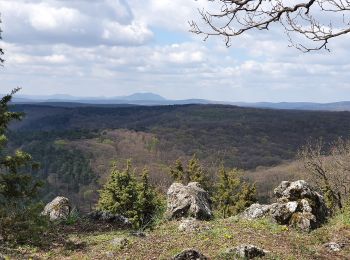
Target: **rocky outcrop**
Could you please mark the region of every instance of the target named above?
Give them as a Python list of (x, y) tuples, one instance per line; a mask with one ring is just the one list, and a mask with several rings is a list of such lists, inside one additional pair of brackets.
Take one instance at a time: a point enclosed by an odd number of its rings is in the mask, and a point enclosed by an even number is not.
[(172, 260), (207, 260), (208, 258), (196, 250), (192, 249), (186, 249), (172, 258)]
[(241, 217), (248, 219), (254, 219), (269, 216), (277, 223), (283, 225), (289, 225), (302, 230), (307, 231), (318, 227), (325, 222), (329, 214), (325, 203), (323, 197), (306, 182), (303, 180), (299, 180), (294, 182), (283, 181), (273, 192), (277, 199), (277, 202), (270, 205), (253, 204), (241, 214)]
[(44, 215), (49, 216), (49, 217), (51, 221), (66, 220), (70, 214), (71, 210), (71, 206), (68, 198), (59, 196), (60, 197), (57, 197), (52, 201), (46, 205), (42, 213), (42, 215)]
[(120, 227), (128, 228), (132, 226), (132, 224), (129, 220), (129, 219), (119, 214), (113, 214), (107, 211), (94, 211), (88, 214), (89, 218), (95, 221), (110, 223)]
[(265, 251), (262, 249), (254, 245), (248, 245), (244, 244), (235, 248), (229, 249), (227, 250), (226, 254), (231, 255), (237, 256), (244, 259), (252, 259), (258, 257), (262, 257), (266, 255), (267, 251)]
[(200, 187), (200, 184), (196, 182), (192, 182), (186, 186), (182, 184), (178, 183), (173, 183), (168, 190), (167, 195), (167, 208), (166, 217), (169, 219), (179, 219), (183, 217), (192, 217), (196, 219), (202, 220), (206, 220), (212, 218), (211, 203), (208, 193)]

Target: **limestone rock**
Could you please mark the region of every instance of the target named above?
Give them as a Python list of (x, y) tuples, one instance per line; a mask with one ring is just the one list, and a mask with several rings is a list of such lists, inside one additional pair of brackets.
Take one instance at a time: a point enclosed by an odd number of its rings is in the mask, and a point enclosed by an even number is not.
[(317, 219), (316, 218), (312, 213), (308, 212), (298, 212), (294, 214), (293, 214), (290, 220), (290, 221), (289, 225), (303, 231), (309, 231), (317, 227), (318, 227)]
[(274, 193), (277, 198), (277, 203), (267, 205), (253, 204), (241, 214), (241, 217), (248, 219), (254, 219), (268, 216), (278, 223), (284, 225), (289, 225), (305, 231), (309, 231), (320, 226), (325, 222), (329, 215), (329, 212), (322, 196), (316, 191), (306, 182), (303, 180), (299, 180), (294, 182), (284, 181), (274, 190)]
[(187, 219), (183, 219), (178, 227), (179, 231), (182, 231), (191, 232), (199, 230), (200, 226), (197, 220), (193, 218), (189, 218)]
[(127, 228), (132, 226), (132, 225), (128, 218), (125, 217), (119, 214), (114, 214), (107, 211), (94, 211), (88, 214), (89, 218), (95, 221), (105, 222), (114, 224), (120, 227), (124, 227)]
[(141, 231), (133, 231), (129, 233), (131, 234), (129, 235), (141, 238), (143, 238), (147, 236), (147, 234)]
[(252, 219), (256, 219), (268, 216), (270, 212), (271, 206), (272, 205), (263, 205), (256, 203), (254, 204), (253, 204), (243, 212), (240, 216), (245, 219), (252, 220)]
[(265, 256), (266, 253), (267, 252), (262, 249), (258, 247), (253, 245), (248, 245), (244, 244), (235, 248), (233, 252), (238, 256), (245, 259), (252, 259), (257, 257), (261, 257)]
[(282, 199), (290, 201), (294, 201), (305, 198), (313, 198), (314, 196), (314, 192), (306, 181), (302, 180), (300, 180), (293, 182), (283, 181), (274, 191), (275, 196), (279, 199)]
[(338, 252), (342, 250), (343, 247), (344, 249), (345, 244), (341, 243), (331, 242), (324, 244), (324, 247), (329, 251), (334, 252)]
[(127, 238), (123, 237), (116, 237), (118, 238), (114, 238), (110, 243), (112, 246), (117, 247), (123, 248), (129, 244), (129, 240)]
[(45, 215), (49, 216), (50, 220), (53, 221), (59, 220), (63, 220), (67, 219), (70, 214), (71, 210), (71, 206), (68, 198), (60, 196), (58, 196), (52, 201), (46, 205), (41, 215)]
[(192, 249), (186, 249), (172, 258), (172, 260), (207, 260), (208, 258), (196, 250)]
[(208, 193), (200, 187), (199, 183), (195, 182), (191, 182), (186, 186), (182, 184), (178, 183), (173, 183), (168, 190), (167, 195), (167, 210), (166, 215), (168, 219), (179, 219), (183, 217), (192, 217), (196, 219), (205, 220), (212, 218), (211, 203)]
[(291, 217), (296, 211), (298, 206), (298, 203), (294, 201), (293, 202), (283, 203), (276, 203), (271, 206), (270, 213), (271, 217), (279, 224), (283, 225), (288, 224)]

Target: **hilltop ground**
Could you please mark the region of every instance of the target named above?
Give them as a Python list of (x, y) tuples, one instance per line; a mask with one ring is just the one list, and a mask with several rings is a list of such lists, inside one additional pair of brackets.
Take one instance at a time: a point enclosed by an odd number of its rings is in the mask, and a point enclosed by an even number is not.
[[(194, 232), (179, 232), (178, 227), (178, 222), (174, 221), (161, 223), (154, 230), (146, 232), (146, 237), (139, 237), (131, 235), (130, 231), (120, 230), (109, 230), (106, 226), (102, 227), (95, 226), (81, 220), (74, 224), (57, 226), (43, 238), (43, 247), (25, 247), (8, 250), (4, 253), (11, 254), (11, 259), (102, 259), (169, 259), (176, 254), (187, 248), (195, 248), (211, 259), (233, 259), (224, 254), (225, 250), (245, 243), (257, 245), (265, 250), (271, 251), (263, 258), (267, 259), (350, 259), (350, 213), (339, 215), (323, 227), (309, 233), (305, 233), (274, 224), (265, 219), (251, 221), (238, 219), (234, 217), (226, 219), (220, 219), (202, 223), (202, 230)], [(344, 250), (338, 252), (330, 252), (323, 245), (332, 241), (345, 244)], [(111, 241), (116, 238), (125, 238), (130, 242), (123, 247), (111, 245)]]

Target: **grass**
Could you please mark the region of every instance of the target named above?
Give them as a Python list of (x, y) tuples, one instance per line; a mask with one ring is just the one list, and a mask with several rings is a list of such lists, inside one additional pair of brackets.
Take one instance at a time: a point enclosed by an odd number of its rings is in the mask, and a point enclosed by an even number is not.
[[(148, 232), (146, 237), (136, 237), (131, 235), (129, 231), (124, 230), (102, 229), (89, 226), (89, 231), (82, 228), (75, 228), (71, 225), (62, 227), (60, 232), (64, 234), (64, 238), (61, 243), (52, 242), (51, 248), (16, 248), (15, 253), (11, 254), (11, 259), (31, 258), (36, 259), (168, 259), (187, 248), (196, 248), (211, 259), (231, 259), (223, 253), (229, 248), (233, 248), (241, 244), (253, 244), (260, 247), (269, 252), (264, 259), (285, 259), (289, 260), (304, 259), (346, 259), (350, 254), (350, 225), (348, 213), (343, 213), (330, 220), (328, 224), (310, 233), (304, 233), (274, 224), (267, 219), (262, 219), (254, 221), (240, 220), (235, 218), (219, 219), (201, 223), (208, 228), (198, 232), (189, 233), (178, 231), (179, 222), (174, 221), (162, 223), (153, 230)], [(347, 243), (348, 246), (338, 253), (332, 253), (325, 250), (323, 244), (331, 241)], [(111, 245), (111, 241), (117, 237), (125, 237), (130, 241), (126, 247), (116, 247)]]

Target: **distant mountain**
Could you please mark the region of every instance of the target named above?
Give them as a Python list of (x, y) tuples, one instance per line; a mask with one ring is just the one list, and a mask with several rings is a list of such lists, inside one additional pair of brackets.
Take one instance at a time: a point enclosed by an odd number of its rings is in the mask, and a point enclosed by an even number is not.
[(282, 102), (278, 103), (266, 102), (248, 103), (242, 102), (234, 102), (230, 104), (232, 104), (244, 107), (266, 108), (275, 109), (284, 109), (301, 110), (334, 111), (350, 111), (350, 101), (341, 101), (343, 102), (323, 103), (301, 102)]
[(131, 101), (140, 101), (138, 100), (147, 101), (163, 101), (167, 100), (163, 97), (159, 95), (152, 93), (136, 93), (128, 96), (116, 97), (112, 99), (115, 99)]
[(31, 104), (54, 105), (64, 106), (66, 102), (68, 107), (91, 105), (103, 106), (137, 105), (151, 106), (158, 105), (175, 105), (198, 104), (219, 104), (232, 105), (244, 107), (278, 109), (305, 110), (343, 111), (350, 111), (350, 101), (327, 103), (299, 102), (281, 102), (277, 103), (269, 102), (234, 102), (214, 101), (202, 99), (169, 100), (157, 94), (148, 92), (146, 93), (137, 93), (125, 96), (105, 97), (73, 97), (75, 96), (56, 94), (58, 95), (42, 96), (18, 95), (13, 99), (13, 103)]
[(148, 93), (136, 93), (129, 95), (125, 96), (105, 97), (76, 97), (68, 95), (58, 95), (38, 96), (20, 95), (16, 95), (13, 99), (13, 103), (32, 104), (49, 105), (47, 104), (63, 106), (65, 102), (70, 107), (74, 106), (74, 104), (77, 106), (88, 105), (86, 104), (93, 105), (144, 105), (148, 106), (159, 105), (172, 105), (195, 104), (205, 104), (222, 103), (220, 102), (215, 102), (207, 100), (199, 99), (173, 100), (169, 100), (157, 94), (146, 92)]

